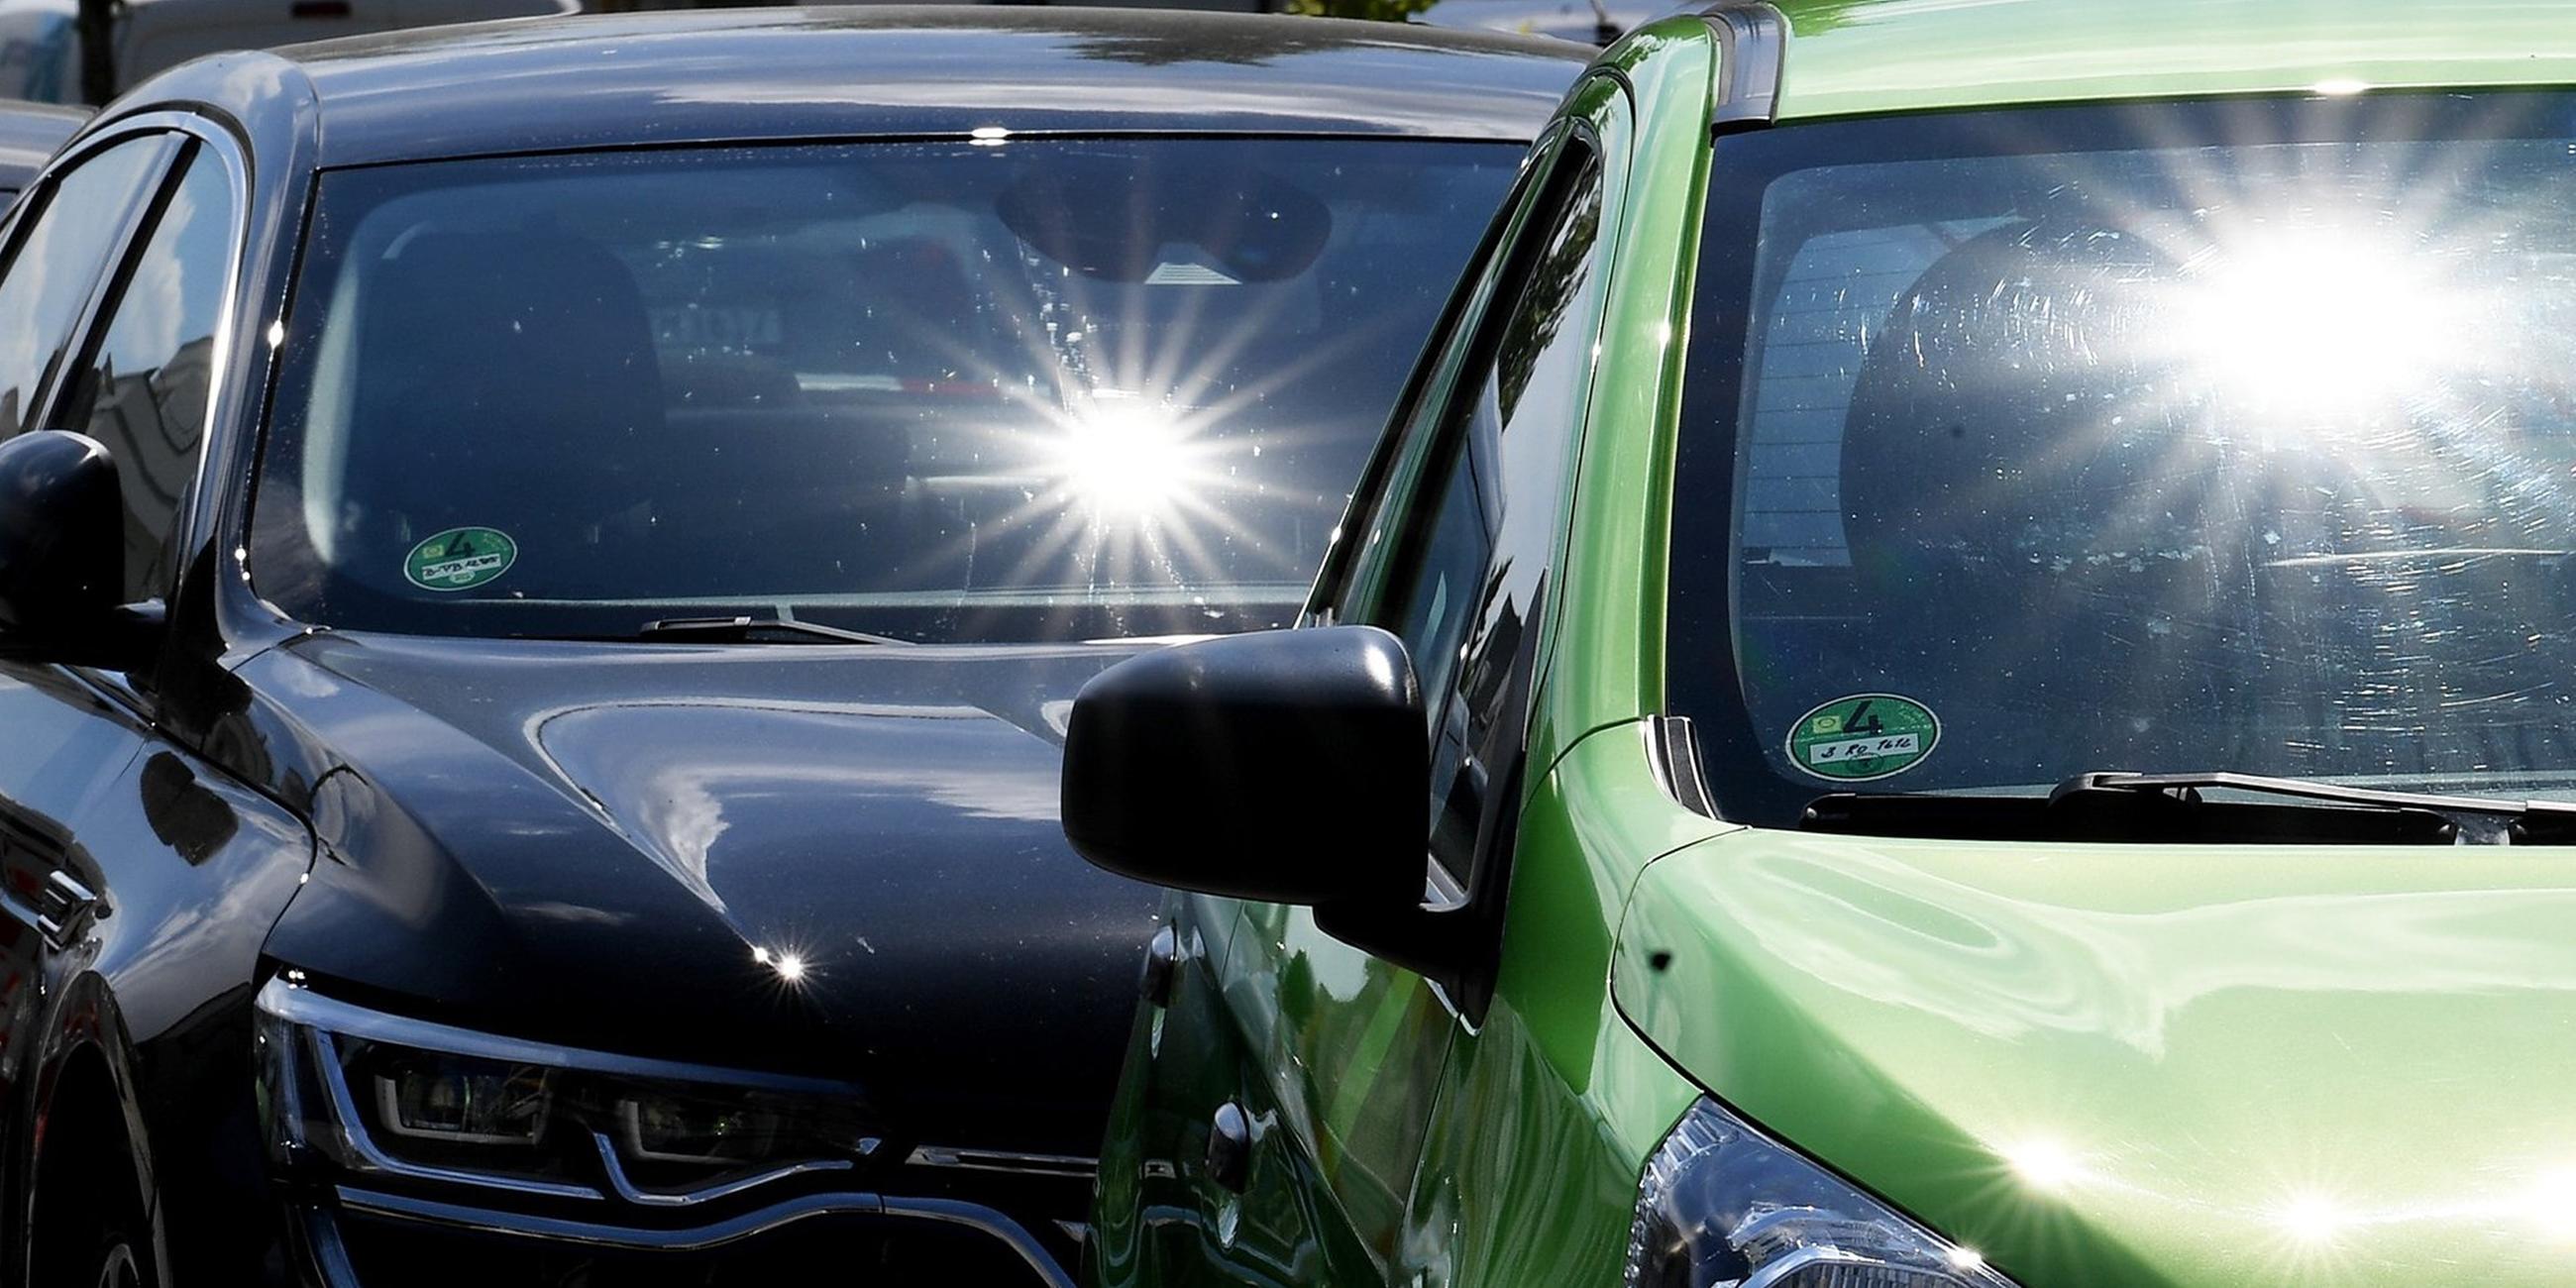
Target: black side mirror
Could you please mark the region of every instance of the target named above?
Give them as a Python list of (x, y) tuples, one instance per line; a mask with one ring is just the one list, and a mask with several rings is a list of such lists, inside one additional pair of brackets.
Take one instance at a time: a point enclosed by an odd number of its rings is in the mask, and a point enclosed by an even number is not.
[(66, 431), (35, 431), (0, 442), (0, 653), (23, 660), (125, 668), (147, 655), (158, 624), (156, 609), (120, 606), (125, 542), (123, 505), (116, 464), (102, 443)]
[(1075, 849), (1101, 868), (1152, 883), (1236, 897), (1299, 904), (1409, 907), (1421, 902), (1426, 860), (1428, 741), (1419, 686), (1402, 642), (1373, 627), (1333, 627), (1254, 633), (1179, 645), (1132, 658), (1101, 673), (1082, 688), (1070, 717), (1062, 785), (1062, 824)]

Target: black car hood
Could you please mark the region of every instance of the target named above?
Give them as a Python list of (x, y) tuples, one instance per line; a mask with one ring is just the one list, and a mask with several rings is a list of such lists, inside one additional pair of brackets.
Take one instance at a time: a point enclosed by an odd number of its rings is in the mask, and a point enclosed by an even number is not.
[(312, 813), (328, 854), (271, 939), (271, 954), (364, 1002), (569, 1045), (852, 1080), (920, 1141), (1093, 1154), (1134, 1005), (1135, 962), (1151, 927), (1155, 892), (1093, 869), (1070, 851), (1056, 821), (1061, 724), (1076, 689), (1133, 647), (915, 648), (632, 646), (323, 635), (259, 657), (241, 673), (313, 759)]

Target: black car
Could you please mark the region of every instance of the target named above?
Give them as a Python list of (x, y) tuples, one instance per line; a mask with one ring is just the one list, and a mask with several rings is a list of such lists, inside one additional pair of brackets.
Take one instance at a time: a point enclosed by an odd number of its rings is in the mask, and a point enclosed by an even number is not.
[(1580, 46), (1315, 20), (1048, 9), (679, 12), (466, 27), (198, 61), (135, 90), (74, 139), (0, 231), (0, 1081), (7, 1283), (494, 1284), (867, 1282), (1065, 1282), (1156, 898), (1075, 858), (1055, 822), (1062, 724), (1083, 680), (1159, 640), (1287, 623), (1399, 384), (1547, 111), (1583, 63)]

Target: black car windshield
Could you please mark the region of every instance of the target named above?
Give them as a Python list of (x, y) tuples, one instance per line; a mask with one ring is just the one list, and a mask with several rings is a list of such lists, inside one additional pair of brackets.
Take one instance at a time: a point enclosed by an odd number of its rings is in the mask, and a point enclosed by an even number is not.
[(1290, 621), (1402, 380), (1519, 160), (1518, 145), (1367, 138), (992, 139), (955, 142), (725, 148), (411, 164), (326, 173), (294, 298), (256, 493), (250, 566), (257, 591), (294, 618), (344, 628), (440, 634), (625, 638), (656, 620), (736, 615), (802, 620), (920, 642), (1065, 640), (1248, 630)]
[(2086, 771), (2228, 771), (2483, 796), (2576, 797), (2576, 104), (2556, 96), (2317, 98), (2044, 110), (1789, 127), (1718, 141), (1676, 478), (1669, 686), (1673, 708), (1694, 718), (1722, 811), (1782, 826), (1824, 792), (2036, 792)]

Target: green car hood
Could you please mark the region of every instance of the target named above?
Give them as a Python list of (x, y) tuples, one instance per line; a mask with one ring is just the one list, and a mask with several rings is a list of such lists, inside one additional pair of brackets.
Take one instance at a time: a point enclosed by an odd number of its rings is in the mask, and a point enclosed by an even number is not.
[(1743, 829), (1652, 863), (1636, 884), (1613, 968), (1614, 993), (1629, 1022), (1706, 1088), (1747, 1116), (2039, 1288), (2131, 1286), (2576, 1284), (2576, 849), (2019, 845), (1846, 838)]

